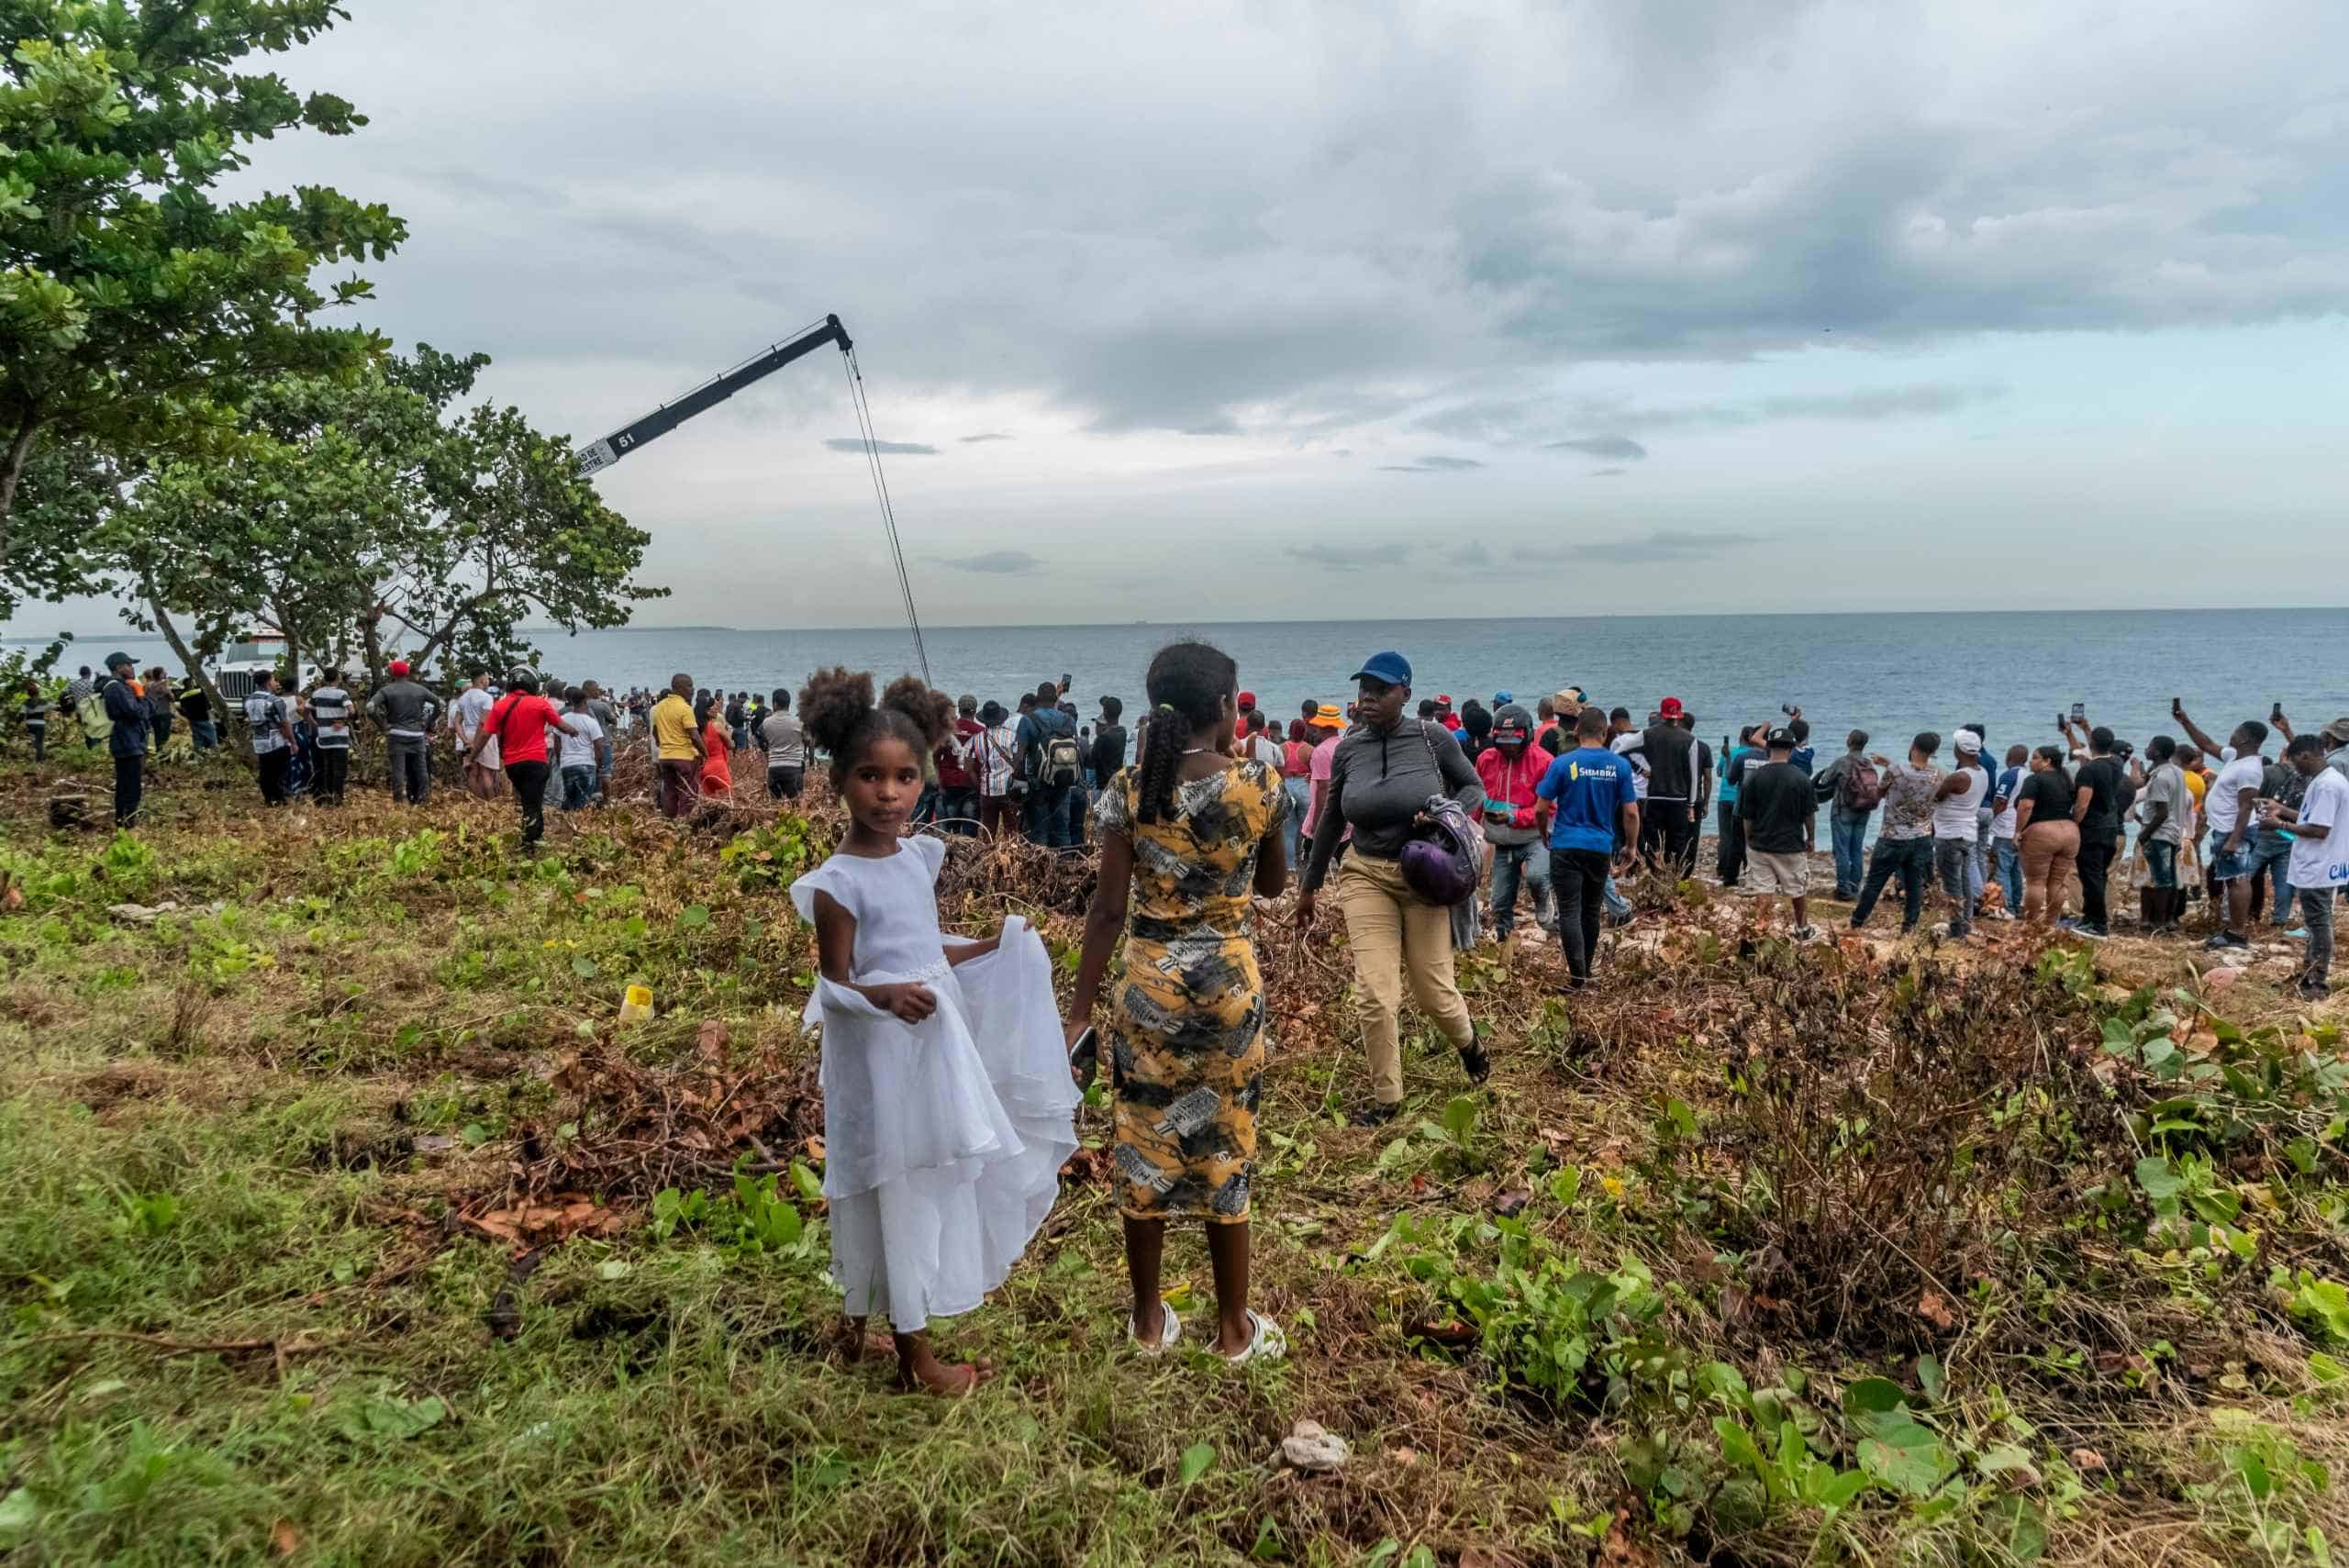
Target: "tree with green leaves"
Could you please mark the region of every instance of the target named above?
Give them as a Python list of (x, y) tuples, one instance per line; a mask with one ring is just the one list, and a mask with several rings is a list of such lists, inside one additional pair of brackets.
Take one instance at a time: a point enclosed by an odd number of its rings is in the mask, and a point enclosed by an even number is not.
[(345, 136), (367, 123), (348, 102), (326, 94), (299, 96), (275, 73), (250, 73), (248, 57), (286, 51), (348, 17), (335, 0), (0, 0), (0, 41), (7, 50), (0, 92), (0, 580), (11, 595), (43, 580), (16, 573), (18, 487), (41, 440), (78, 440), (125, 458), (217, 456), (243, 438), (238, 409), (255, 388), (292, 371), (349, 374), (384, 350), (384, 340), (362, 328), (321, 328), (314, 315), (369, 295), (369, 284), (354, 275), (320, 287), (315, 274), (338, 262), (383, 258), (405, 238), (406, 225), (387, 210), (319, 185), (229, 202), (217, 193), (223, 179), (249, 166), (250, 147), (296, 127)]
[(541, 617), (567, 628), (624, 625), (634, 602), (665, 593), (632, 582), (650, 538), (607, 506), (575, 470), (568, 442), (537, 433), (517, 409), (483, 405), (452, 416), (487, 356), (451, 357), (421, 344), (413, 359), (392, 356), (357, 379), (287, 376), (252, 395), (237, 440), (215, 454), (168, 461), (118, 493), (85, 541), (98, 586), (131, 597), (130, 619), (161, 635), (194, 669), (250, 624), (266, 621), (285, 635), (289, 662), (382, 671), (386, 628), (420, 668), (437, 660), (500, 663), (521, 652), (521, 625)]

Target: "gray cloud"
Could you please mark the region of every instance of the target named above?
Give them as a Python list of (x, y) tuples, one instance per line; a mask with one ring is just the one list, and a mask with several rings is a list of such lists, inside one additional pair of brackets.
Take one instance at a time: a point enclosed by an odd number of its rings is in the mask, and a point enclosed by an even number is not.
[(1008, 441), (1016, 439), (1008, 433), (996, 432), (985, 432), (959, 437), (960, 443), (966, 444)]
[(1380, 465), (1380, 472), (1408, 473), (1443, 473), (1470, 471), (1484, 468), (1485, 464), (1479, 461), (1439, 454), (1420, 456), (1408, 464)]
[[(938, 448), (928, 444), (877, 439), (873, 445), (884, 455), (938, 455)], [(833, 451), (861, 453), (865, 450), (865, 444), (860, 438), (831, 438), (822, 443)]]
[(1767, 536), (1738, 532), (1701, 533), (1674, 529), (1656, 529), (1643, 535), (1609, 540), (1587, 541), (1565, 547), (1565, 553), (1588, 561), (1623, 564), (1636, 564), (1703, 558), (1765, 542)]
[(1607, 467), (1590, 471), (1588, 476), (1593, 477), (1608, 477), (1622, 475), (1629, 471), (1620, 467)]
[(1340, 572), (1358, 572), (1371, 567), (1399, 565), (1410, 556), (1413, 547), (1404, 543), (1387, 543), (1373, 545), (1352, 545), (1329, 543), (1286, 547), (1286, 553), (1292, 558), (1305, 563)]
[(1620, 435), (1601, 435), (1553, 441), (1544, 444), (1548, 449), (1568, 450), (1597, 458), (1631, 461), (1642, 460), (1648, 455), (1647, 449), (1638, 442)]
[[(917, 490), (961, 465), (906, 465), (908, 541), (955, 514), (952, 555), (1017, 545), (1077, 571), (1113, 517), (1119, 565), (1165, 572), (1181, 554), (1416, 535), (1433, 499), (1456, 528), (1508, 537), (1573, 466), (1634, 466), (1642, 512), (1584, 519), (1586, 533), (1732, 526), (1792, 537), (1876, 508), (1888, 476), (1932, 498), (1880, 528), (1852, 584), (1889, 605), (1931, 597), (1942, 552), (2054, 484), (2126, 515), (2158, 568), (2185, 561), (2208, 516), (2242, 508), (2270, 540), (2322, 543), (2330, 478), (2304, 411), (2337, 403), (2340, 324), (2349, 313), (2349, 193), (2341, 159), (2349, 10), (2333, 0), (2272, 0), (2251, 27), (2230, 6), (2030, 7), (2027, 19), (1925, 0), (1698, 0), (1502, 7), (1461, 28), (1430, 0), (1390, 0), (1331, 29), (1308, 7), (1068, 12), (950, 25), (880, 0), (826, 34), (827, 70), (773, 90), (802, 26), (784, 9), (685, 0), (683, 27), (646, 31), (617, 0), (495, 6), (462, 0), (375, 5), (272, 64), (297, 89), (348, 95), (373, 122), (353, 138), (285, 137), (259, 149), (245, 190), (326, 183), (402, 214), (413, 230), (357, 319), (395, 338), (496, 355), (483, 394), (591, 439), (835, 308), (853, 334), (882, 428), (1019, 435), (998, 495)], [(655, 619), (722, 622), (745, 594), (806, 622), (889, 621), (893, 580), (765, 565), (756, 543), (791, 529), (781, 561), (866, 561), (872, 523), (862, 475), (818, 443), (848, 418), (840, 360), (829, 350), (786, 369), (596, 481), (612, 503), (654, 528), (646, 575), (679, 589)], [(1001, 619), (1004, 578), (940, 570), (923, 615)], [(1439, 495), (1367, 474), (1425, 450), (1493, 464)], [(2198, 426), (2196, 462), (2143, 448), (2148, 423), (2218, 396), (2241, 417)], [(2014, 383), (1998, 423), (2051, 439), (1966, 449), (1933, 426), (1992, 408), (1993, 375)], [(1607, 435), (1657, 449), (1646, 462), (1561, 450), (1564, 464), (1506, 464), (1496, 452)], [(1899, 476), (1842, 462), (1869, 420), (1905, 421)], [(1783, 440), (1722, 443), (1718, 471), (1673, 464), (1672, 437), (1761, 426)], [(1313, 610), (1311, 573), (1301, 589), (1256, 584), (1234, 610)], [(1682, 602), (1717, 608), (1742, 591), (1734, 551)], [(1110, 79), (1071, 61), (1133, 56), (1153, 69)], [(2099, 590), (2158, 598), (2161, 569)], [(1750, 480), (1751, 510), (1728, 517), (1710, 497)], [(1118, 590), (1088, 614), (1158, 614)], [(652, 150), (666, 178), (615, 181)], [(892, 83), (892, 112), (864, 112), (874, 80)], [(1464, 591), (1423, 609), (1475, 609)]]
[(1045, 562), (1027, 550), (1007, 550), (981, 553), (965, 557), (946, 559), (940, 563), (958, 571), (988, 574), (1019, 574), (1031, 573), (1041, 568)]

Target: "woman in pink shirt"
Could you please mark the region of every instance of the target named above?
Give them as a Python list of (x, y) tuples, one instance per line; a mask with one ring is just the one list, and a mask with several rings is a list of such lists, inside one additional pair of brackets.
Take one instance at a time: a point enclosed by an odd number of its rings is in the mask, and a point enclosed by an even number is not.
[[(1309, 853), (1310, 840), (1319, 818), (1331, 774), (1333, 757), (1345, 723), (1337, 704), (1320, 704), (1312, 728), (1316, 740), (1308, 766), (1308, 791), (1300, 846)], [(1301, 854), (1294, 863), (1301, 868), (1306, 856)]]

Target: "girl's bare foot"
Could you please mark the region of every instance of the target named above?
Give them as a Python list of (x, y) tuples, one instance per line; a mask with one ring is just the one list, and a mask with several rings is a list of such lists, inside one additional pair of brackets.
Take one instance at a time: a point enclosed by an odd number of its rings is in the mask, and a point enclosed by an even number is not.
[(897, 1337), (894, 1343), (900, 1363), (900, 1384), (905, 1389), (956, 1397), (968, 1396), (995, 1375), (991, 1362), (980, 1357), (969, 1363), (951, 1365), (938, 1360), (926, 1335)]
[(851, 1363), (888, 1359), (896, 1354), (895, 1340), (889, 1334), (869, 1330), (863, 1319), (851, 1318), (843, 1321), (841, 1332), (841, 1347), (843, 1360)]
[(969, 1363), (950, 1364), (927, 1357), (927, 1364), (907, 1366), (902, 1372), (901, 1384), (907, 1390), (953, 1397), (968, 1396), (994, 1377), (995, 1372), (991, 1362), (982, 1357)]

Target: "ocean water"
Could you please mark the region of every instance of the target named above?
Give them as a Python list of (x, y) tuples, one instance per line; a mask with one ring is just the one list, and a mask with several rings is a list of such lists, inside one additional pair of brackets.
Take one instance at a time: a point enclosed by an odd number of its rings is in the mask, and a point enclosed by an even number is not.
[[(1100, 695), (1117, 694), (1131, 711), (1143, 698), (1143, 674), (1154, 651), (1178, 637), (1200, 637), (1230, 651), (1267, 713), (1286, 720), (1306, 698), (1343, 701), (1350, 674), (1370, 651), (1396, 648), (1413, 662), (1415, 694), (1486, 701), (1506, 689), (1526, 703), (1569, 683), (1641, 719), (1665, 695), (1682, 698), (1712, 744), (1742, 725), (1779, 717), (1782, 704), (1802, 706), (1823, 761), (1839, 751), (1848, 729), (1866, 729), (1873, 748), (1898, 757), (1920, 729), (1948, 734), (1970, 720), (1985, 723), (1994, 761), (2011, 744), (2054, 741), (2054, 715), (2081, 701), (2090, 717), (2136, 743), (2175, 729), (2168, 703), (2181, 696), (2198, 725), (2218, 737), (2280, 700), (2297, 727), (2314, 728), (2349, 708), (2349, 609), (2290, 609), (1650, 617), (925, 628), (931, 677), (943, 690), (1015, 704), (1018, 694), (1067, 673), (1087, 721)], [(797, 631), (649, 628), (579, 634), (537, 633), (543, 668), (568, 679), (657, 687), (680, 670), (707, 688), (795, 691), (816, 666), (841, 662), (886, 677), (915, 668), (912, 638), (901, 628)], [(76, 639), (68, 668), (120, 646), (144, 665), (173, 662), (159, 642), (97, 633)]]

